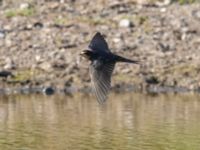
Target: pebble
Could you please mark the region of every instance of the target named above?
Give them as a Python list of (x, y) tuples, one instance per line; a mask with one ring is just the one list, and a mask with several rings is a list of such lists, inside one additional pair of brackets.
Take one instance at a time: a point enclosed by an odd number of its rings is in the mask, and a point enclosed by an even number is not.
[(158, 78), (154, 76), (148, 76), (150, 77), (146, 77), (145, 82), (148, 84), (158, 84), (159, 82)]
[(43, 70), (48, 72), (52, 70), (52, 66), (50, 62), (44, 62), (38, 65), (40, 66), (37, 66)]
[(161, 8), (160, 11), (161, 12), (165, 13), (167, 10), (166, 8)]
[(13, 42), (11, 42), (13, 41), (8, 38), (5, 38), (5, 43), (6, 47), (11, 47)]
[(113, 38), (113, 42), (116, 43), (118, 43), (122, 40), (119, 38)]
[(39, 29), (43, 28), (44, 25), (40, 22), (37, 22), (33, 24), (33, 27), (37, 29)]
[(30, 4), (28, 3), (21, 3), (20, 5), (20, 9), (26, 9), (30, 7)]
[(159, 49), (163, 52), (166, 52), (170, 50), (170, 46), (168, 44), (164, 43), (158, 43), (158, 45)]
[(3, 39), (5, 36), (5, 32), (1, 30), (0, 31), (0, 39)]
[(200, 20), (200, 11), (198, 10), (196, 10), (192, 12), (192, 14), (194, 17), (195, 18), (199, 20)]
[(42, 90), (44, 94), (49, 95), (53, 95), (55, 92), (54, 88), (50, 87), (46, 87)]
[(16, 65), (14, 61), (12, 59), (8, 58), (7, 57), (5, 61), (6, 63), (4, 66), (4, 68), (5, 70), (16, 69)]
[(133, 23), (128, 19), (122, 19), (121, 21), (120, 19), (119, 26), (120, 27), (125, 27), (126, 28), (134, 26), (133, 25)]
[(170, 4), (171, 4), (172, 0), (163, 0), (161, 1), (157, 1), (156, 4), (157, 6), (162, 7), (166, 6)]

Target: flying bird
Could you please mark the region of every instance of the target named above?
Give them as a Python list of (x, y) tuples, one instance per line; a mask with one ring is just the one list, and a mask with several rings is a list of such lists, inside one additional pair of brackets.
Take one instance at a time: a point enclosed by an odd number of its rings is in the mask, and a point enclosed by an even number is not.
[(91, 61), (91, 63), (89, 67), (91, 80), (92, 85), (92, 89), (95, 94), (96, 97), (98, 102), (101, 104), (106, 101), (110, 88), (111, 82), (111, 76), (114, 69), (116, 63), (118, 62), (122, 62), (138, 64), (138, 61), (128, 59), (115, 54), (111, 52), (109, 48), (107, 43), (101, 33), (97, 32), (92, 39), (88, 47), (88, 49), (84, 50), (80, 53), (80, 55), (90, 61)]

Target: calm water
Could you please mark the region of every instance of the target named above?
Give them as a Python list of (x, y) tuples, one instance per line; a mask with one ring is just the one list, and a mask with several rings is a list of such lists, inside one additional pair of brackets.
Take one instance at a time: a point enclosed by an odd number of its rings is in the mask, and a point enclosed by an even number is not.
[(164, 95), (154, 96), (138, 94), (126, 94), (110, 95), (109, 101), (103, 106), (98, 105), (93, 97), (85, 95), (78, 94), (72, 97), (64, 96), (26, 96), (0, 96), (0, 150), (97, 150), (172, 150), (200, 150), (200, 95)]

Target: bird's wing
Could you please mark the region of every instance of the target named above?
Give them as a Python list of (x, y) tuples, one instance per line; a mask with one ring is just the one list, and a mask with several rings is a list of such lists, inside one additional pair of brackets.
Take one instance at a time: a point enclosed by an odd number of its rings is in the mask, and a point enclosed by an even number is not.
[(90, 69), (90, 73), (92, 85), (93, 93), (94, 91), (96, 98), (97, 96), (97, 101), (101, 104), (106, 101), (108, 93), (110, 88), (111, 80), (111, 76), (114, 69), (115, 63), (106, 63), (108, 64), (103, 64), (99, 67), (94, 67), (91, 63)]
[(101, 34), (102, 33), (97, 32), (92, 39), (89, 45), (89, 48), (93, 51), (100, 51), (109, 52), (110, 51), (107, 43), (104, 38)]

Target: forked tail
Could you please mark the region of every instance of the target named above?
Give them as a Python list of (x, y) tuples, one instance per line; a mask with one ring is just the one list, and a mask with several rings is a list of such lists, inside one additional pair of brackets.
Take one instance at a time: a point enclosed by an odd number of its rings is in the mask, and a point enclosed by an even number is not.
[(117, 55), (115, 55), (116, 57), (116, 61), (119, 62), (125, 62), (130, 63), (139, 64), (139, 61), (131, 60)]

